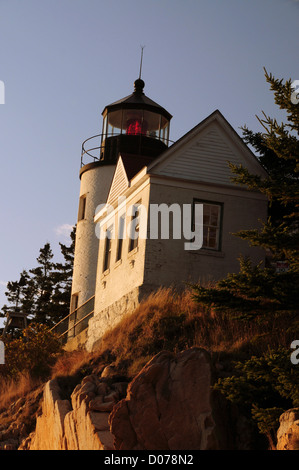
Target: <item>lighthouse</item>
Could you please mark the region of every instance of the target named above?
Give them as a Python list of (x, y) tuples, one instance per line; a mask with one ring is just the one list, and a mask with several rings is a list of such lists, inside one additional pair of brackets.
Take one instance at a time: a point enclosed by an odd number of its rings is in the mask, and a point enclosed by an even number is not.
[[(96, 287), (99, 241), (95, 232), (94, 216), (97, 206), (106, 202), (118, 158), (122, 155), (129, 155), (131, 159), (141, 159), (145, 157), (149, 160), (156, 158), (168, 148), (169, 138), (169, 127), (172, 116), (161, 106), (146, 96), (144, 92), (145, 83), (140, 77), (135, 81), (133, 93), (105, 107), (102, 113), (102, 132), (85, 140), (82, 145), (80, 176), (80, 190), (76, 237), (70, 312), (78, 312), (70, 323), (76, 324), (80, 319), (84, 319), (94, 307), (94, 299)], [(74, 335), (79, 333), (74, 331)]]
[[(145, 84), (139, 75), (131, 94), (105, 107), (102, 113), (101, 133), (85, 140), (82, 145), (80, 176), (80, 189), (70, 313), (54, 327), (69, 350), (84, 347), (90, 352), (101, 342), (105, 333), (119, 323), (125, 314), (132, 312), (150, 294), (163, 287), (179, 289), (185, 288), (186, 283), (213, 282), (226, 278), (228, 274), (239, 271), (239, 256), (249, 257), (255, 265), (265, 261), (265, 253), (256, 247), (250, 247), (233, 234), (245, 228), (257, 227), (259, 223), (267, 218), (268, 200), (264, 195), (236, 185), (232, 180), (228, 162), (247, 168), (249, 172), (263, 178), (268, 176), (259, 162), (219, 110), (215, 110), (174, 143), (169, 144), (169, 132), (171, 117), (168, 111), (145, 95)], [(199, 248), (191, 249), (187, 239), (195, 219), (196, 208), (199, 203), (202, 209), (202, 243)], [(161, 224), (168, 224), (168, 236), (151, 236), (151, 210), (156, 210)], [(179, 228), (184, 209), (188, 210), (190, 227), (178, 235), (174, 228), (175, 213)], [(145, 214), (146, 234), (141, 228), (142, 208)], [(123, 227), (134, 227), (134, 234)], [(103, 236), (98, 238), (98, 226)]]

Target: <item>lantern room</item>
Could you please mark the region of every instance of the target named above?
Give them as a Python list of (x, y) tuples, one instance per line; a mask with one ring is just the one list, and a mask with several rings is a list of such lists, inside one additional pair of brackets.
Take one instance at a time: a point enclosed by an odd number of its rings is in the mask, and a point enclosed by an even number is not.
[(139, 78), (134, 82), (134, 92), (130, 95), (105, 107), (103, 114), (103, 123), (101, 143), (101, 150), (100, 161), (111, 162), (115, 160), (120, 152), (156, 157), (168, 147), (169, 143), (169, 127), (172, 116), (162, 107), (147, 97), (143, 91), (145, 85), (143, 80)]

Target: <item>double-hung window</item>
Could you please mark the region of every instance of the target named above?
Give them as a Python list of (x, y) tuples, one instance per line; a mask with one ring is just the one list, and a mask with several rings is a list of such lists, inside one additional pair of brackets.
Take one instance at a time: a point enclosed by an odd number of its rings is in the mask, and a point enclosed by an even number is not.
[(222, 222), (223, 204), (210, 201), (205, 201), (196, 199), (193, 204), (203, 204), (203, 243), (202, 248), (211, 250), (220, 251), (221, 249), (221, 240)]
[(122, 257), (122, 253), (123, 241), (125, 234), (125, 214), (119, 217), (118, 236), (117, 249), (116, 258), (116, 262), (120, 260)]
[(133, 208), (130, 229), (129, 251), (129, 252), (136, 248), (137, 248), (138, 244), (139, 235), (140, 223), (140, 203), (133, 204)]
[(103, 272), (104, 272), (110, 268), (111, 254), (112, 241), (113, 231), (113, 226), (109, 226), (111, 227), (107, 228), (106, 233), (105, 242), (104, 255)]

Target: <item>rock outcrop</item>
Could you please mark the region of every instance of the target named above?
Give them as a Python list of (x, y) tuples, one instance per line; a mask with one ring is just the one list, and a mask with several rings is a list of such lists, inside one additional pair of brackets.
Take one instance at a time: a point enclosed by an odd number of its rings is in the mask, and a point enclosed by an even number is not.
[(204, 349), (192, 348), (176, 355), (169, 352), (162, 352), (155, 356), (142, 370), (129, 385), (126, 398), (119, 402), (114, 408), (109, 419), (111, 430), (115, 437), (115, 448), (121, 450), (184, 450), (208, 450), (225, 449), (234, 446), (229, 441), (229, 427), (224, 431), (223, 424), (229, 418), (221, 416), (220, 404), (215, 401), (211, 388), (212, 380), (212, 371), (210, 357)]
[(0, 450), (17, 450), (23, 441), (34, 428), (36, 423), (35, 416), (38, 411), (40, 402), (43, 395), (43, 386), (36, 385), (33, 390), (24, 397), (21, 397), (0, 411)]
[(56, 380), (52, 380), (46, 383), (44, 390), (42, 406), (42, 414), (37, 417), (36, 426), (36, 431), (30, 435), (30, 437), (21, 445), (21, 449), (29, 448), (29, 442), (30, 444), (30, 449), (35, 450), (60, 450), (64, 448), (63, 441), (64, 443), (64, 420), (65, 416), (71, 409), (69, 401), (60, 399), (60, 389)]
[(114, 406), (126, 393), (127, 382), (112, 382), (104, 377), (100, 378), (96, 375), (89, 375), (84, 378), (80, 384), (75, 387), (70, 400), (61, 399), (62, 393), (56, 378), (46, 383), (44, 392), (41, 415), (37, 418), (35, 431), (21, 444), (19, 450), (113, 450), (113, 437), (109, 430), (108, 417)]
[(290, 410), (289, 410), (282, 414), (280, 418), (280, 426), (277, 433), (277, 450), (299, 450), (299, 408), (295, 408)]
[[(163, 351), (152, 358), (129, 384), (122, 378), (115, 376), (116, 371), (112, 365), (105, 368), (100, 376), (93, 374), (86, 376), (74, 389), (66, 400), (59, 379), (49, 380), (44, 389), (41, 414), (37, 418), (35, 431), (24, 440), (19, 449), (26, 450), (190, 450), (251, 450), (257, 448), (256, 434), (251, 422), (211, 387), (215, 378), (210, 356), (207, 351), (200, 348), (192, 348), (176, 354)], [(298, 443), (298, 410), (292, 410), (292, 414), (286, 415), (281, 422), (278, 448), (295, 448)], [(286, 436), (290, 437), (290, 432), (297, 437), (285, 443)]]

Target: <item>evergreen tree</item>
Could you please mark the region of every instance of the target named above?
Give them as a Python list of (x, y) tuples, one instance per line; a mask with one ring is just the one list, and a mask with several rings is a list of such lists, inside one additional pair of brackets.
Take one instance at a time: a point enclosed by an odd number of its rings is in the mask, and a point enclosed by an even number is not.
[(54, 255), (51, 248), (50, 243), (46, 243), (43, 248), (40, 249), (40, 253), (37, 259), (38, 265), (37, 267), (30, 270), (35, 288), (34, 305), (34, 310), (33, 317), (35, 322), (40, 323), (48, 324), (52, 313), (52, 297), (55, 286), (55, 282), (53, 276), (53, 272), (54, 264), (52, 260)]
[(14, 281), (8, 282), (5, 294), (7, 298), (9, 305), (4, 305), (0, 312), (0, 317), (6, 316), (8, 312), (20, 311), (27, 314), (30, 320), (36, 323), (40, 323), (52, 326), (69, 313), (69, 307), (72, 277), (75, 239), (75, 226), (70, 236), (71, 240), (70, 247), (60, 243), (60, 249), (64, 259), (64, 263), (55, 263), (53, 260), (53, 254), (50, 243), (46, 243), (40, 250), (37, 260), (38, 266), (27, 271), (23, 270), (18, 281)]
[[(258, 246), (264, 248), (268, 254), (266, 266), (252, 266), (249, 259), (240, 259), (240, 272), (231, 274), (225, 279), (217, 283), (216, 288), (209, 289), (199, 285), (193, 287), (196, 300), (204, 305), (212, 306), (232, 314), (248, 318), (260, 315), (284, 315), (288, 313), (291, 319), (298, 313), (298, 299), (296, 290), (293, 286), (298, 286), (299, 278), (299, 231), (298, 218), (299, 196), (299, 106), (292, 103), (291, 98), (291, 80), (284, 82), (276, 79), (265, 71), (266, 79), (274, 92), (276, 104), (282, 109), (286, 111), (287, 123), (278, 124), (276, 120), (264, 115), (264, 119), (259, 119), (265, 132), (253, 133), (244, 126), (243, 131), (245, 142), (250, 143), (259, 154), (260, 161), (266, 169), (268, 174), (266, 178), (250, 174), (248, 170), (242, 166), (230, 165), (233, 175), (232, 180), (236, 183), (259, 191), (267, 196), (269, 200), (269, 217), (260, 230), (256, 229), (240, 231), (236, 235), (249, 242), (253, 246)], [(286, 261), (289, 269), (285, 272), (277, 272), (276, 267), (276, 261)]]
[(20, 306), (22, 295), (22, 289), (26, 283), (26, 279), (28, 275), (26, 271), (23, 271), (20, 276), (20, 277), (19, 281), (9, 281), (6, 286), (7, 290), (6, 292), (6, 296), (8, 300), (11, 305), (10, 307), (5, 306), (3, 307), (7, 312), (11, 309), (18, 310)]
[[(235, 183), (259, 191), (267, 196), (269, 201), (269, 217), (260, 230), (244, 230), (235, 234), (255, 246), (263, 248), (267, 254), (266, 265), (253, 266), (250, 259), (240, 259), (240, 272), (230, 274), (210, 289), (200, 285), (193, 286), (195, 299), (203, 306), (220, 311), (224, 314), (248, 320), (255, 320), (264, 326), (268, 338), (281, 338), (283, 331), (285, 339), (293, 340), (299, 337), (298, 306), (299, 265), (299, 225), (298, 221), (299, 191), (299, 105), (293, 104), (291, 99), (292, 81), (277, 80), (265, 71), (265, 76), (275, 97), (275, 102), (286, 114), (286, 122), (281, 124), (264, 114), (259, 121), (263, 128), (262, 132), (255, 133), (243, 127), (243, 136), (246, 143), (251, 144), (258, 153), (259, 160), (268, 173), (266, 179), (250, 174), (248, 170), (242, 166), (230, 165)], [(298, 372), (290, 360), (290, 349), (285, 344), (278, 348), (270, 351), (265, 347), (260, 357), (252, 357), (236, 364), (235, 375), (219, 380), (216, 387), (230, 400), (248, 407), (261, 432), (273, 437), (276, 433), (279, 415), (285, 410), (298, 405)], [(276, 267), (276, 262), (285, 260), (288, 264), (288, 271), (280, 272)]]
[(72, 282), (73, 269), (74, 257), (75, 241), (76, 231), (76, 226), (74, 226), (72, 231), (70, 234), (71, 242), (69, 246), (59, 243), (61, 252), (64, 259), (64, 263), (55, 263), (55, 271), (53, 274), (55, 278), (55, 288), (53, 294), (52, 300), (54, 308), (53, 307), (53, 312), (55, 312), (55, 323), (61, 319), (68, 315), (70, 303)]

